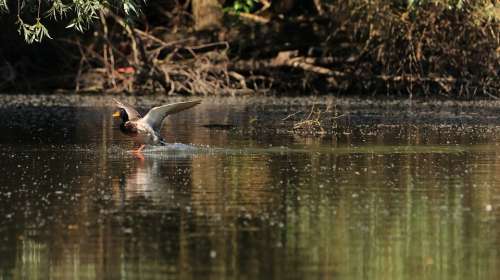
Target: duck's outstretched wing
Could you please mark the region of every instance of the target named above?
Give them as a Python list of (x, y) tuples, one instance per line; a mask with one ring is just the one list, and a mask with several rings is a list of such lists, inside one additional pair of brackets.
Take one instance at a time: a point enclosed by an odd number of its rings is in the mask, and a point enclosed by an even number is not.
[(127, 114), (130, 121), (132, 121), (137, 120), (141, 118), (140, 114), (130, 105), (124, 102), (121, 102), (113, 98), (113, 100), (117, 105), (119, 107), (125, 110)]
[(141, 120), (147, 124), (156, 131), (160, 131), (162, 123), (165, 118), (166, 117), (171, 114), (177, 113), (195, 106), (201, 103), (201, 100), (197, 100), (195, 101), (191, 101), (175, 103), (170, 104), (156, 107), (152, 108)]

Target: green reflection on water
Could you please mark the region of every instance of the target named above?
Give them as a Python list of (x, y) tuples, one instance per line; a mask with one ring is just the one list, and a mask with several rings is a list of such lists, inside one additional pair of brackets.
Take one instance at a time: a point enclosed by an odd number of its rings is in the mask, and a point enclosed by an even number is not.
[(19, 144), (3, 145), (4, 157), (0, 169), (6, 176), (0, 177), (0, 216), (5, 217), (0, 224), (0, 263), (1, 279), (122, 279), (319, 279), (497, 279), (500, 275), (498, 245), (500, 192), (498, 186), (499, 150), (494, 140), (447, 144), (431, 133), (426, 135), (432, 143), (420, 144), (397, 140), (380, 130), (378, 135), (385, 141), (353, 145), (344, 140), (309, 143), (269, 135), (274, 146), (261, 145), (228, 133), (190, 132), (188, 124), (174, 122), (170, 124), (183, 133), (183, 142), (220, 144), (227, 143), (229, 148), (207, 152), (150, 154), (144, 161), (135, 160), (123, 149), (130, 143), (119, 135), (109, 121), (103, 121), (97, 134), (83, 125), (74, 129), (74, 139), (93, 137), (102, 142), (89, 149), (74, 149), (64, 145), (56, 147)]

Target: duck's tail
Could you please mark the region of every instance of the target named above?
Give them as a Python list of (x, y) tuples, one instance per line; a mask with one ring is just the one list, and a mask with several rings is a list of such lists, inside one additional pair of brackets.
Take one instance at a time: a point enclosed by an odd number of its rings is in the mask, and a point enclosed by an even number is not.
[(163, 139), (160, 139), (160, 142), (159, 142), (161, 146), (165, 146), (169, 144)]

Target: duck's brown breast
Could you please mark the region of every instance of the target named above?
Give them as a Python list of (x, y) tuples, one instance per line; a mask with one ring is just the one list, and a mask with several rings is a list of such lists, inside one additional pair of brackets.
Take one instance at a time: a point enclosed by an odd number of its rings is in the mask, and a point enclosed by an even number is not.
[(120, 126), (120, 130), (125, 134), (133, 137), (136, 136), (137, 136), (138, 132), (137, 126), (135, 123), (128, 121), (129, 122), (122, 123)]

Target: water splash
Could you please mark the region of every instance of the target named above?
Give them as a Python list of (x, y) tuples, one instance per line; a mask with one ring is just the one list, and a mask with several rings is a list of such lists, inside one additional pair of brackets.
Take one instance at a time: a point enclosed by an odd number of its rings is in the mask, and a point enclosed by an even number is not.
[(143, 151), (144, 153), (153, 152), (174, 151), (197, 151), (201, 149), (209, 149), (209, 146), (204, 146), (192, 144), (174, 143), (166, 143), (165, 145), (161, 146), (152, 146), (146, 147)]

